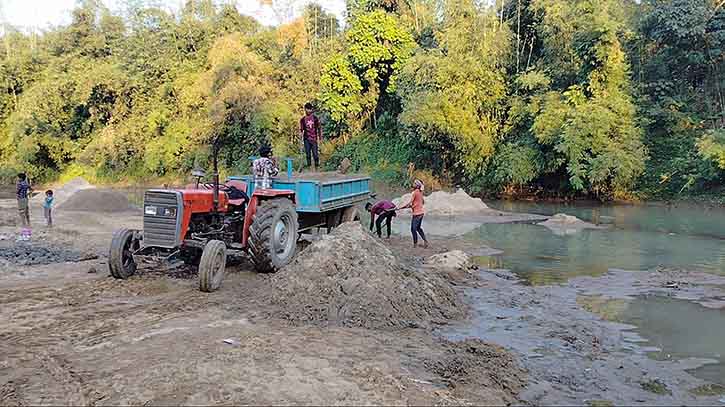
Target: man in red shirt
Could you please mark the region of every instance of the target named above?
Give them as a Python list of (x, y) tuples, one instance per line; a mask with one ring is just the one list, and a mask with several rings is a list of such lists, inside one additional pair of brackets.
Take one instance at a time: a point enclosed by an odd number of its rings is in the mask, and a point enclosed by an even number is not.
[(306, 103), (304, 107), (305, 109), (305, 115), (300, 120), (300, 131), (303, 142), (306, 155), (307, 167), (311, 167), (311, 158), (314, 158), (315, 171), (319, 166), (319, 152), (318, 143), (322, 138), (322, 132), (319, 119), (317, 117), (313, 112), (313, 108), (311, 103)]
[[(370, 213), (371, 218), (370, 225), (370, 231), (373, 231), (373, 224), (376, 224), (376, 231), (379, 238), (382, 238), (382, 224), (385, 220), (387, 231), (387, 237), (389, 240), (391, 233), (391, 228), (392, 218), (396, 216), (395, 205), (391, 201), (385, 200), (381, 200), (374, 205), (368, 202), (365, 207)], [(375, 221), (376, 214), (379, 218)]]

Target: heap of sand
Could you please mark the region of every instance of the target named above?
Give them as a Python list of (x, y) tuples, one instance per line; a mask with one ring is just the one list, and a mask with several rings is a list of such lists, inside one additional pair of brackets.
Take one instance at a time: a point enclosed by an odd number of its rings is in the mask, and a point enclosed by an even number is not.
[[(436, 191), (424, 197), (424, 203), (426, 215), (435, 216), (453, 216), (476, 215), (485, 214), (491, 211), (485, 203), (480, 199), (471, 197), (463, 189), (459, 189), (454, 193), (450, 193), (443, 191)], [(403, 205), (411, 200), (412, 193), (408, 193), (397, 199), (392, 202), (398, 206)]]
[(462, 316), (462, 308), (451, 285), (438, 274), (412, 269), (400, 263), (389, 249), (365, 231), (360, 224), (351, 222), (341, 225), (330, 234), (315, 242), (298, 255), (295, 260), (272, 277), (273, 294), (272, 301), (281, 308), (280, 317), (294, 322), (327, 325), (373, 328), (398, 328), (427, 326), (432, 323), (444, 323), (448, 320)]

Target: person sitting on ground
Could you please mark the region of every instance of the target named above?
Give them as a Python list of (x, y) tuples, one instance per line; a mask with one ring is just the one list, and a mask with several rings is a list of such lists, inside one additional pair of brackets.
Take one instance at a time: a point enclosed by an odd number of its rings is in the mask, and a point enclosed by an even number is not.
[(52, 208), (54, 199), (52, 190), (47, 190), (45, 194), (45, 198), (43, 204), (44, 215), (48, 227), (52, 227)]
[(424, 186), (421, 180), (416, 179), (413, 184), (413, 189), (411, 201), (402, 206), (398, 207), (397, 209), (412, 208), (411, 230), (413, 241), (413, 246), (417, 248), (419, 235), (423, 241), (423, 248), (428, 248), (428, 242), (422, 227), (422, 223), (424, 215), (424, 201), (423, 194)]
[[(381, 229), (383, 221), (386, 221), (387, 235), (388, 240), (391, 234), (391, 228), (392, 220), (396, 215), (395, 206), (391, 201), (385, 200), (381, 200), (374, 205), (368, 202), (365, 207), (368, 212), (370, 212), (370, 231), (373, 231), (373, 224), (376, 224), (376, 231), (379, 238), (383, 237)], [(377, 221), (375, 221), (375, 216), (378, 215)]]
[(269, 179), (279, 174), (279, 170), (275, 161), (271, 158), (272, 152), (271, 148), (267, 146), (260, 147), (259, 153), (260, 157), (253, 161), (252, 168), (255, 179), (260, 180)]

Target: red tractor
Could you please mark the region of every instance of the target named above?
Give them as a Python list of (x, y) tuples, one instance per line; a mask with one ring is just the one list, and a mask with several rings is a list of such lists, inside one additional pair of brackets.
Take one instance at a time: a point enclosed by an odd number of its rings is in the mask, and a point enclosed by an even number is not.
[(292, 176), (290, 159), (286, 177), (274, 178), (261, 184), (252, 177), (231, 177), (223, 184), (219, 184), (216, 157), (214, 153), (214, 175), (211, 183), (200, 183), (178, 190), (153, 189), (146, 191), (144, 198), (143, 230), (122, 229), (115, 232), (112, 239), (109, 256), (109, 269), (114, 278), (127, 279), (135, 273), (138, 261), (181, 260), (187, 264), (198, 265), (199, 289), (209, 293), (219, 288), (224, 276), (228, 253), (250, 256), (257, 271), (273, 272), (289, 263), (296, 253), (299, 234), (317, 228), (333, 228), (346, 221), (360, 220), (356, 205), (370, 198), (370, 179), (366, 177), (345, 177), (329, 174), (318, 174), (317, 179), (300, 179)]

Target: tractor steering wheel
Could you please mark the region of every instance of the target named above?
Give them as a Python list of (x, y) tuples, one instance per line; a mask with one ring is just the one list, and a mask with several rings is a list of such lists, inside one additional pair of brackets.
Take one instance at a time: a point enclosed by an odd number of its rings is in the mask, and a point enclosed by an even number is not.
[[(213, 189), (215, 184), (206, 182), (206, 183), (201, 184), (206, 188), (209, 189)], [(220, 191), (228, 189), (228, 187), (227, 186), (223, 184), (219, 184), (219, 189)]]

